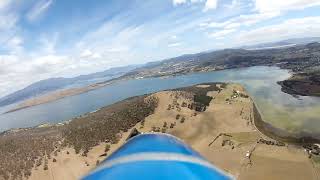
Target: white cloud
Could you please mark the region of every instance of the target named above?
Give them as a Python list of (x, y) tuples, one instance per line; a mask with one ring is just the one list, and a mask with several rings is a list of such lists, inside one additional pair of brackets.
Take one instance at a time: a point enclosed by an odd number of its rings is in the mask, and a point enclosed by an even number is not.
[(26, 16), (29, 21), (32, 22), (40, 18), (41, 16), (42, 15), (47, 11), (52, 4), (53, 2), (53, 0), (42, 0), (40, 1), (34, 5), (31, 9), (27, 14)]
[(187, 0), (173, 0), (173, 4), (176, 5), (178, 5), (183, 4), (187, 2)]
[(127, 51), (129, 50), (128, 47), (124, 46), (121, 47), (121, 46), (117, 47), (113, 47), (109, 49), (105, 50), (108, 52), (117, 53)]
[(19, 14), (12, 10), (13, 6), (14, 5), (12, 0), (0, 0), (0, 41), (1, 43), (5, 43), (14, 36), (17, 30), (17, 23), (19, 19)]
[(217, 8), (218, 0), (207, 0), (205, 4), (204, 11), (207, 11), (212, 9), (216, 9)]
[(190, 0), (191, 3), (195, 3), (202, 2), (205, 0)]
[(174, 43), (168, 44), (168, 47), (177, 47), (183, 45), (181, 43), (178, 42)]
[(48, 35), (44, 35), (44, 34), (40, 36), (39, 40), (39, 44), (38, 53), (45, 54), (55, 54), (56, 52), (56, 46), (59, 39), (59, 33), (55, 33)]
[(267, 13), (252, 14), (248, 15), (240, 15), (238, 18), (234, 19), (234, 22), (236, 22), (249, 26), (260, 22), (263, 21), (273, 18), (279, 15), (279, 13), (277, 12), (269, 12)]
[(238, 0), (232, 0), (231, 4), (229, 4), (223, 5), (227, 8), (232, 9), (237, 7), (240, 3), (240, 1)]
[(12, 1), (13, 0), (1, 0), (0, 3), (0, 10), (2, 10), (8, 7), (9, 5)]
[(93, 54), (90, 50), (87, 49), (83, 51), (80, 55), (80, 57), (84, 58), (89, 57)]
[(220, 39), (224, 38), (225, 36), (230, 34), (236, 31), (236, 29), (225, 29), (220, 31), (219, 31), (209, 34), (209, 37), (213, 38)]
[(178, 5), (186, 4), (187, 3), (191, 4), (203, 2), (206, 0), (172, 0), (173, 5), (177, 6)]
[(19, 89), (30, 84), (30, 83), (51, 77), (61, 72), (66, 70), (70, 71), (70, 66), (75, 62), (71, 60), (67, 56), (55, 55), (42, 56), (34, 57), (25, 55), (21, 56), (17, 55), (0, 55), (0, 80), (1, 78), (0, 85), (0, 92), (1, 96), (5, 95), (14, 89)]
[[(313, 20), (304, 20), (291, 22), (254, 29), (251, 28), (263, 25), (263, 21), (279, 16), (279, 10), (297, 9), (292, 5), (296, 0), (291, 1), (291, 5), (287, 8), (283, 5), (279, 8), (262, 7), (261, 0), (250, 0), (253, 2), (257, 1), (255, 11), (253, 5), (249, 5), (238, 0), (171, 0), (175, 6), (183, 5), (183, 8), (162, 12), (154, 11), (146, 21), (140, 22), (139, 17), (145, 16), (147, 12), (140, 13), (131, 9), (141, 9), (140, 7), (128, 8), (124, 13), (120, 12), (110, 19), (101, 17), (94, 21), (94, 27), (88, 22), (69, 24), (69, 28), (61, 27), (49, 30), (58, 34), (34, 34), (29, 31), (28, 26), (18, 24), (20, 16), (24, 14), (25, 8), (23, 12), (15, 13), (2, 10), (9, 5), (0, 0), (0, 41), (5, 46), (16, 52), (24, 48), (30, 48), (30, 52), (16, 53), (7, 52), (0, 56), (0, 95), (4, 88), (18, 89), (23, 86), (41, 79), (59, 76), (70, 76), (95, 72), (111, 67), (165, 58), (187, 53), (197, 52), (214, 48), (220, 42), (227, 46), (235, 42), (249, 43), (276, 40), (280, 38), (308, 35), (319, 35), (318, 21)], [(35, 21), (43, 16), (55, 1), (51, 0), (39, 0), (37, 4), (31, 8), (26, 17), (31, 22)], [(79, 37), (68, 36), (65, 32), (71, 32), (75, 30), (85, 34)], [(231, 42), (227, 39), (215, 42), (209, 41), (207, 36), (218, 39), (230, 36)], [(302, 7), (309, 7), (317, 2), (313, 1), (312, 3), (307, 3)], [(203, 28), (201, 32), (197, 28), (199, 24)], [(240, 29), (252, 29), (247, 31), (240, 31)], [(104, 11), (103, 16), (109, 16)], [(103, 23), (102, 19), (109, 19)], [(207, 10), (204, 14), (201, 10)], [(270, 23), (278, 22), (278, 19)], [(280, 3), (290, 3), (288, 2), (276, 2)], [(215, 9), (218, 11), (208, 11)], [(5, 33), (1, 29), (6, 29)]]
[(241, 15), (223, 22), (204, 22), (198, 25), (201, 27), (204, 28), (226, 28), (224, 29), (234, 28), (242, 26), (250, 26), (260, 22), (266, 20), (273, 18), (279, 15), (277, 12), (270, 12), (266, 13), (258, 13), (246, 15)]
[(239, 30), (242, 26), (249, 27), (265, 20), (271, 19), (279, 15), (278, 14), (277, 12), (270, 12), (268, 13), (262, 13), (245, 15), (241, 15), (223, 22), (209, 22), (201, 23), (199, 26), (203, 29), (214, 29), (214, 30), (218, 29), (219, 30), (212, 33), (208, 33), (209, 37), (219, 39), (223, 39), (225, 36), (230, 34), (236, 31), (240, 31)]
[(172, 35), (171, 38), (172, 39), (174, 40), (178, 38), (177, 37), (176, 35)]
[(255, 2), (256, 10), (257, 10), (262, 13), (269, 12), (279, 12), (283, 11), (292, 10), (302, 9), (313, 6), (320, 5), (320, 1), (318, 0), (255, 0)]
[(316, 16), (312, 17), (298, 18), (286, 20), (278, 24), (266, 26), (251, 30), (239, 32), (239, 36), (238, 34), (233, 41), (239, 44), (253, 44), (266, 42), (277, 41), (284, 39), (300, 37), (312, 37), (312, 36), (316, 37), (320, 36), (320, 16)]
[(88, 49), (84, 50), (80, 55), (80, 58), (84, 58), (88, 59), (92, 58), (93, 59), (101, 58), (101, 55), (99, 53), (95, 53)]
[(14, 54), (15, 53), (19, 53), (23, 51), (23, 44), (24, 42), (22, 38), (18, 36), (15, 36), (9, 40), (8, 41), (6, 45), (7, 45), (8, 51), (9, 51)]

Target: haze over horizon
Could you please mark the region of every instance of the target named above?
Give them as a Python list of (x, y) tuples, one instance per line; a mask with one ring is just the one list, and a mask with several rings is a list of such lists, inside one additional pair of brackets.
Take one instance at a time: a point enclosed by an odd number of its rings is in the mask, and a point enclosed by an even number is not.
[(183, 54), (195, 53), (208, 50), (226, 48), (275, 41), (292, 38), (320, 36), (320, 0), (293, 0), (289, 1), (265, 0), (169, 0), (147, 1), (137, 0), (127, 1), (123, 0), (101, 1), (84, 1), (32, 0), (23, 2), (18, 0), (0, 0), (0, 92), (2, 96), (22, 88), (34, 82), (51, 77), (69, 77), (101, 71), (112, 67), (149, 62)]

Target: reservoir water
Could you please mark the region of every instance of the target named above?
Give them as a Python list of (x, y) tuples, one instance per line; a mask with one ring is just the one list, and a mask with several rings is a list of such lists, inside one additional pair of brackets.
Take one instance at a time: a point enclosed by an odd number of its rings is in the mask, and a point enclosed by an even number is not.
[[(49, 103), (36, 106), (5, 114), (0, 115), (0, 132), (12, 128), (18, 128), (35, 126), (44, 123), (56, 123), (65, 121), (86, 113), (111, 104), (129, 97), (150, 93), (162, 90), (175, 88), (207, 82), (234, 82), (243, 84), (255, 102), (261, 114), (263, 120), (275, 127), (282, 129), (291, 133), (309, 133), (318, 136), (320, 133), (320, 98), (316, 97), (301, 97), (297, 98), (282, 92), (280, 87), (276, 81), (287, 79), (290, 75), (289, 71), (274, 67), (259, 66), (257, 67), (225, 70), (212, 72), (197, 73), (165, 78), (151, 78), (122, 81), (85, 93), (65, 98)], [(2, 107), (0, 112), (4, 112), (11, 107)]]

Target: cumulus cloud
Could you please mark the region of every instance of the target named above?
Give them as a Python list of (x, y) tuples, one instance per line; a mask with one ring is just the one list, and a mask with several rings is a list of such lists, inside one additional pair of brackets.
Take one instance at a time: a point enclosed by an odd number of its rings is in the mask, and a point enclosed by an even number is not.
[(173, 0), (173, 4), (176, 5), (178, 5), (183, 4), (187, 2), (187, 0)]
[(170, 38), (174, 40), (178, 38), (177, 37), (176, 35), (172, 35)]
[(210, 29), (208, 30), (214, 29), (214, 30), (218, 29), (219, 30), (212, 33), (209, 33), (209, 37), (214, 38), (220, 39), (224, 37), (227, 35), (232, 33), (238, 30), (242, 27), (249, 27), (260, 22), (277, 17), (279, 14), (276, 12), (269, 12), (267, 13), (258, 13), (246, 15), (241, 15), (237, 17), (229, 19), (229, 20), (221, 22), (208, 22), (200, 23), (199, 26), (203, 29)]
[(320, 36), (320, 16), (314, 16), (312, 17), (298, 18), (286, 20), (278, 24), (261, 27), (254, 29), (246, 31), (239, 32), (239, 34), (235, 37), (234, 41), (243, 44), (247, 44), (258, 43), (269, 42), (284, 39), (299, 37), (306, 37), (304, 36), (316, 37)]
[[(235, 0), (224, 1), (220, 0), (180, 0), (149, 2), (143, 3), (143, 8), (136, 4), (122, 12), (118, 11), (109, 18), (110, 14), (103, 9), (103, 13), (90, 12), (98, 19), (85, 20), (82, 16), (66, 19), (54, 19), (54, 22), (64, 22), (79, 18), (80, 22), (66, 24), (67, 28), (63, 26), (56, 27), (48, 21), (50, 29), (43, 27), (36, 29), (37, 34), (29, 31), (33, 31), (23, 24), (19, 24), (22, 16), (26, 15), (26, 20), (32, 23), (43, 17), (53, 4), (59, 2), (52, 0), (39, 0), (29, 9), (31, 3), (24, 2), (23, 12), (8, 11), (8, 7), (13, 0), (0, 0), (0, 40), (2, 44), (0, 58), (0, 96), (11, 89), (19, 89), (35, 81), (51, 77), (64, 76), (72, 76), (100, 71), (110, 67), (125, 65), (135, 63), (143, 63), (147, 61), (171, 57), (181, 54), (197, 52), (216, 48), (217, 43), (208, 40), (208, 36), (219, 40), (222, 44), (230, 46), (234, 43), (253, 43), (308, 35), (313, 36), (318, 36), (320, 31), (318, 18), (287, 20), (280, 24), (273, 24), (289, 17), (278, 16), (284, 11), (299, 9), (313, 6), (319, 4), (315, 1), (299, 0), (286, 1), (282, 0), (249, 0), (256, 3), (250, 5), (246, 2)], [(164, 8), (154, 9), (159, 4), (167, 7), (168, 3), (176, 8)], [(114, 1), (121, 4), (126, 1)], [(262, 22), (273, 19), (266, 23)], [(164, 13), (159, 11), (165, 9)], [(182, 7), (177, 11), (178, 6)], [(277, 21), (272, 20), (278, 17)], [(72, 34), (76, 29), (77, 33)], [(146, 9), (142, 13), (141, 9)]]
[(89, 50), (87, 49), (83, 51), (80, 55), (80, 57), (85, 58), (86, 57), (90, 57), (93, 53)]
[(204, 6), (203, 11), (207, 11), (211, 9), (216, 9), (217, 7), (218, 0), (172, 0), (173, 5), (175, 6), (185, 4), (189, 4), (204, 3)]
[(10, 13), (1, 13), (0, 11), (0, 31), (2, 31), (7, 30), (12, 28), (16, 25), (18, 18), (18, 16), (16, 14), (12, 13), (8, 12)]
[(262, 21), (270, 19), (278, 16), (279, 14), (276, 12), (269, 12), (267, 13), (258, 13), (245, 15), (241, 15), (234, 18), (232, 18), (226, 21), (220, 22), (214, 22), (216, 21), (210, 22), (204, 22), (199, 24), (200, 27), (205, 28), (226, 28), (226, 29), (230, 28), (234, 28), (242, 26), (248, 26), (253, 25)]
[(212, 33), (209, 34), (209, 38), (210, 37), (218, 39), (221, 39), (225, 37), (225, 36), (230, 34), (236, 31), (236, 29), (226, 29)]
[(11, 0), (1, 0), (0, 3), (0, 43), (4, 44), (14, 36), (18, 28), (17, 27), (17, 23), (19, 19), (19, 14), (14, 11), (10, 10), (13, 8), (13, 1)]
[(23, 45), (24, 41), (23, 41), (22, 37), (18, 36), (15, 36), (10, 39), (8, 41), (6, 45), (8, 49), (8, 51), (12, 53), (12, 54), (17, 53), (21, 53), (19, 52), (23, 51)]
[(41, 16), (42, 15), (47, 11), (52, 4), (53, 2), (53, 0), (42, 0), (38, 2), (30, 9), (30, 10), (27, 14), (27, 16), (26, 16), (29, 21), (32, 22), (40, 18)]
[(168, 47), (177, 47), (183, 45), (181, 43), (178, 42), (174, 43), (168, 44)]
[(1, 97), (14, 89), (20, 88), (28, 85), (33, 82), (41, 80), (47, 78), (52, 77), (52, 75), (57, 74), (62, 71), (69, 67), (72, 63), (67, 56), (55, 55), (39, 56), (35, 57), (23, 55), (24, 56), (16, 55), (0, 55), (0, 80), (1, 78), (0, 85), (0, 91)]
[(175, 5), (179, 5), (187, 3), (192, 3), (190, 4), (203, 2), (206, 0), (172, 0), (174, 6)]
[(204, 11), (207, 11), (212, 9), (216, 9), (217, 8), (218, 0), (207, 0), (205, 4)]
[(0, 10), (2, 10), (7, 7), (8, 7), (8, 5), (13, 1), (11, 0), (1, 0), (0, 3)]
[(320, 1), (318, 0), (255, 0), (256, 11), (257, 10), (262, 13), (269, 12), (278, 12), (290, 10), (303, 9), (308, 7), (320, 5)]
[(87, 49), (83, 51), (82, 52), (80, 55), (81, 58), (93, 58), (94, 59), (99, 58), (102, 56), (98, 53), (95, 53), (88, 49)]

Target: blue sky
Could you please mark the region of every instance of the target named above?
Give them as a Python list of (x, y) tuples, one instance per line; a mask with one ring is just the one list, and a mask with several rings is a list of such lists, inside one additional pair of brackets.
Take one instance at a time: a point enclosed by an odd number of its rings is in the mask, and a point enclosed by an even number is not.
[(320, 0), (314, 0), (93, 0), (89, 1), (81, 0), (0, 0), (0, 97), (36, 81), (52, 77), (68, 77), (100, 71), (111, 67), (149, 62), (179, 55), (209, 50), (227, 48), (299, 37), (320, 36)]

